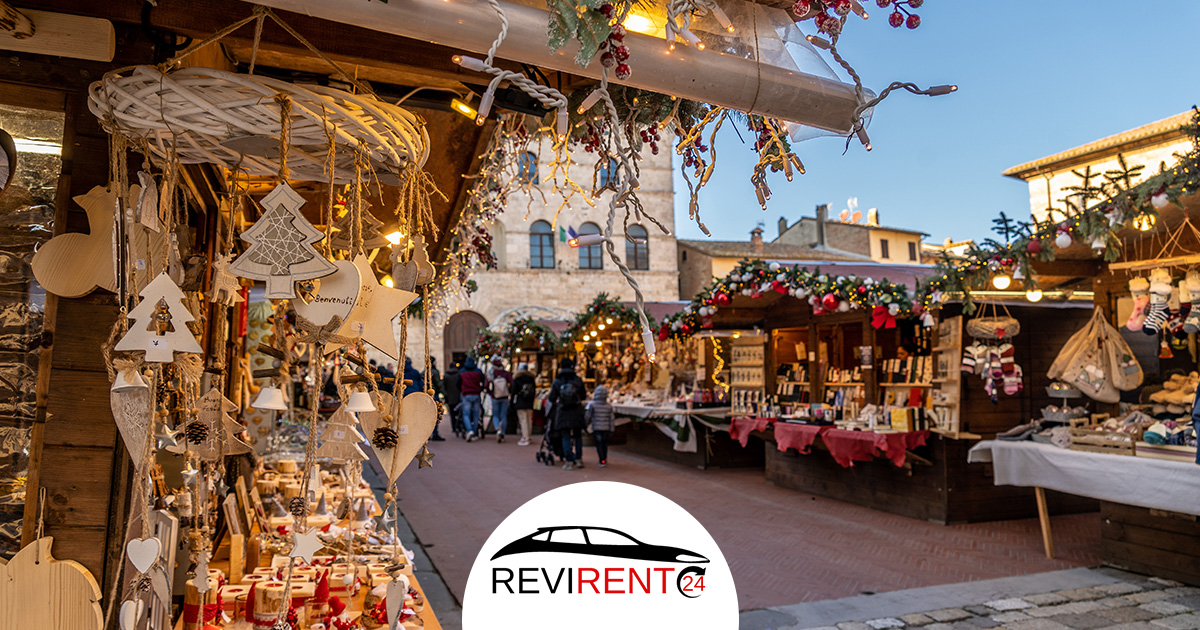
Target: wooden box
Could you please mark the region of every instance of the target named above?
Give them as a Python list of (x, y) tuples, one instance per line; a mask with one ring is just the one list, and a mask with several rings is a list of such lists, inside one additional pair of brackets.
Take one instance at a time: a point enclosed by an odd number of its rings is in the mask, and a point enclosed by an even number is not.
[(1197, 448), (1190, 446), (1164, 445), (1154, 445), (1139, 440), (1136, 445), (1135, 456), (1187, 463), (1196, 463)]
[(1132, 433), (1076, 428), (1069, 428), (1071, 440), (1070, 449), (1074, 450), (1128, 456), (1134, 456), (1137, 442), (1141, 436), (1140, 432)]

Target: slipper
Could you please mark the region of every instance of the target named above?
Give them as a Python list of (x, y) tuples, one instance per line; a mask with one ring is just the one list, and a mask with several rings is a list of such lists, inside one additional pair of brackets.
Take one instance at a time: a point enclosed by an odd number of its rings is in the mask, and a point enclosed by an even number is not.
[(1138, 277), (1130, 280), (1128, 284), (1133, 298), (1133, 310), (1126, 324), (1127, 329), (1134, 332), (1142, 330), (1143, 325), (1146, 318), (1146, 314), (1149, 303), (1149, 293), (1150, 283), (1146, 278)]
[(1012, 396), (1023, 390), (1023, 374), (1020, 366), (1014, 364), (1013, 370), (1009, 373), (1005, 375), (1003, 380), (1004, 386), (1004, 394)]
[(1005, 342), (998, 347), (998, 351), (1000, 356), (1000, 364), (1001, 372), (1006, 375), (1013, 373), (1015, 349), (1011, 343)]

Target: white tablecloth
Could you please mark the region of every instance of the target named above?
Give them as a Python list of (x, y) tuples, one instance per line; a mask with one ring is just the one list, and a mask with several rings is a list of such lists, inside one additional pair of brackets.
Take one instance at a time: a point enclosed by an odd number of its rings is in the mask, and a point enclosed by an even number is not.
[(1039, 487), (1122, 504), (1200, 515), (1200, 466), (1195, 464), (1070, 450), (1033, 442), (982, 441), (971, 449), (968, 455), (969, 462), (992, 462), (994, 469), (995, 485)]
[(614, 421), (617, 426), (629, 422), (632, 418), (645, 419), (671, 419), (677, 425), (687, 425), (688, 431), (678, 431), (667, 423), (654, 421), (655, 426), (665, 435), (673, 440), (673, 451), (693, 453), (698, 452), (698, 442), (693, 422), (699, 422), (713, 429), (729, 431), (729, 424), (721, 425), (714, 424), (709, 418), (723, 417), (732, 409), (728, 407), (718, 408), (706, 408), (690, 410), (668, 407), (650, 407), (631, 405), (614, 404)]

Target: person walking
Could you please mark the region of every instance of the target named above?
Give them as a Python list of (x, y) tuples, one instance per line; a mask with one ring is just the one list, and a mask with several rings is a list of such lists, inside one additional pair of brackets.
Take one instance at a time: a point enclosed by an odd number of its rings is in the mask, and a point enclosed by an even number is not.
[(478, 439), (476, 432), (478, 424), (481, 420), (482, 404), (481, 396), (484, 388), (484, 375), (478, 368), (474, 357), (468, 356), (457, 376), (457, 385), (462, 397), (462, 413), (467, 442), (472, 442)]
[(497, 443), (504, 443), (507, 427), (508, 413), (513, 382), (513, 375), (504, 368), (503, 361), (496, 357), (493, 361), (493, 369), (488, 384), (488, 392), (492, 399), (493, 425), (497, 431)]
[(459, 365), (453, 362), (448, 368), (442, 380), (446, 406), (450, 415), (452, 429), (455, 435), (465, 439), (466, 433), (463, 427), (461, 397), (458, 384)]
[(592, 433), (599, 461), (599, 467), (607, 467), (608, 441), (614, 428), (613, 407), (607, 402), (608, 393), (607, 386), (599, 385), (594, 390), (592, 400), (586, 408), (585, 418), (588, 431)]
[(536, 398), (536, 377), (528, 368), (528, 364), (520, 363), (513, 381), (513, 392), (512, 403), (517, 413), (520, 435), (518, 446), (526, 446), (530, 443), (533, 409)]
[[(443, 380), (441, 375), (437, 367), (436, 357), (430, 357), (430, 384), (433, 391), (433, 397), (435, 401), (444, 403), (445, 396)], [(439, 416), (435, 425), (434, 429), (430, 438), (431, 441), (444, 441), (445, 439), (439, 435), (439, 426), (442, 418)]]
[(413, 367), (411, 357), (405, 357), (403, 375), (403, 379), (409, 383), (403, 387), (403, 395), (425, 391), (424, 383), (424, 379), (421, 373)]
[[(555, 428), (562, 433), (563, 456), (567, 460), (562, 469), (571, 470), (584, 467), (582, 459), (582, 431), (585, 425), (585, 411), (583, 402), (586, 398), (586, 388), (581, 378), (575, 372), (575, 362), (569, 358), (561, 360), (560, 370), (553, 383), (548, 399), (553, 404)], [(574, 450), (571, 449), (574, 441)]]

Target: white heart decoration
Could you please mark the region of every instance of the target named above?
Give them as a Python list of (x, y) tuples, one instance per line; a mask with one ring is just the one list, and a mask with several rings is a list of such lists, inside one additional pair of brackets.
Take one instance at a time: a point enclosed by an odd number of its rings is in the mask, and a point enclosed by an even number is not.
[(145, 602), (140, 599), (126, 601), (122, 604), (119, 614), (119, 624), (120, 630), (135, 630), (145, 610)]
[(298, 299), (292, 301), (292, 305), (298, 314), (319, 327), (327, 324), (336, 315), (345, 324), (356, 303), (361, 284), (359, 269), (350, 260), (340, 260), (333, 263), (338, 269), (331, 275), (321, 278), (320, 284), (309, 303)]
[(404, 584), (398, 581), (393, 580), (387, 584), (387, 594), (385, 600), (386, 604), (389, 629), (396, 627), (398, 617), (403, 608), (407, 591)]
[[(370, 444), (378, 457), (390, 482), (394, 482), (392, 461), (396, 459), (395, 473), (396, 477), (404, 471), (428, 439), (437, 423), (436, 402), (425, 392), (414, 392), (403, 397), (398, 414), (399, 420), (397, 424), (398, 442), (394, 449), (382, 449)], [(378, 411), (359, 413), (359, 420), (368, 441), (372, 440), (376, 429), (383, 425), (383, 415), (391, 411), (393, 400), (392, 395), (382, 392), (377, 392), (371, 395)]]
[(160, 541), (156, 538), (148, 538), (146, 539), (135, 539), (128, 542), (126, 547), (127, 555), (133, 565), (141, 573), (145, 573), (152, 567), (159, 557), (161, 546)]

